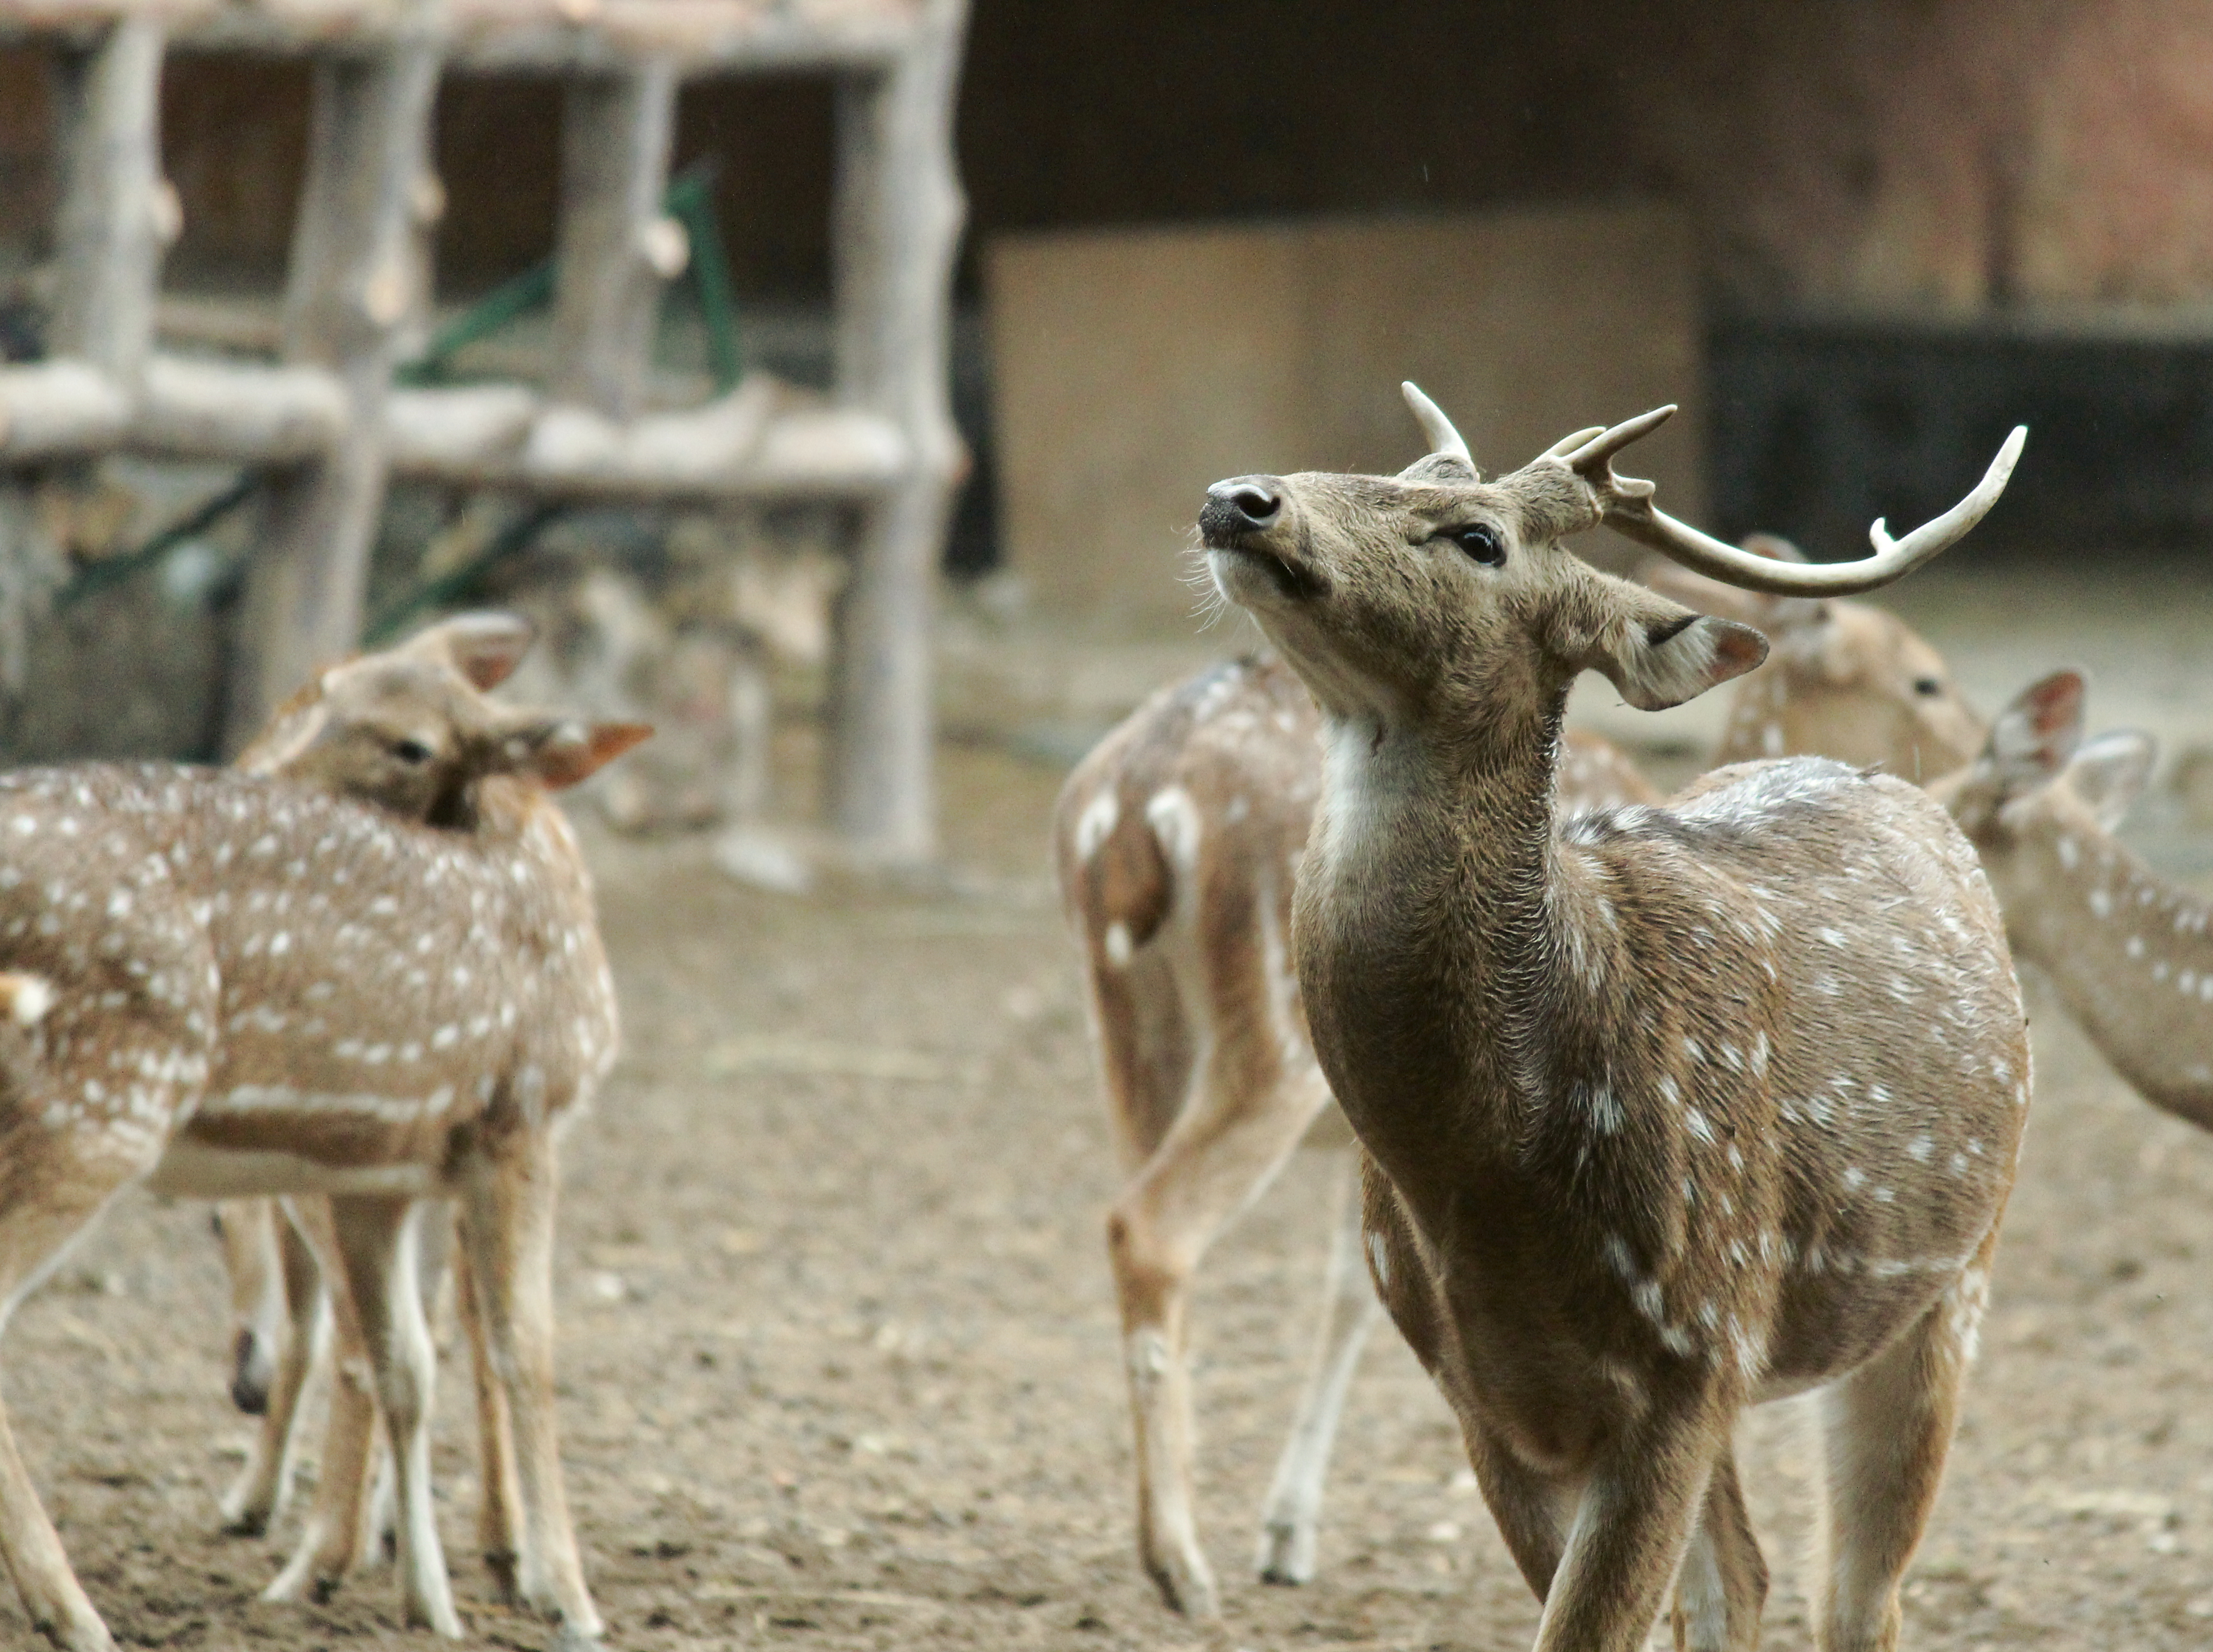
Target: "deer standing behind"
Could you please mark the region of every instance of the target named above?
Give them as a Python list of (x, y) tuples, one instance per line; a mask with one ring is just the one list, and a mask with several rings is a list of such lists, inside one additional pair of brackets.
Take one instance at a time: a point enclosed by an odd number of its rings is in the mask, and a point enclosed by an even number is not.
[[(213, 1218), (232, 1296), (235, 1404), (262, 1419), (241, 1472), (221, 1503), (227, 1530), (256, 1535), (271, 1527), (290, 1494), (301, 1400), (334, 1326), (338, 1341), (331, 1405), (314, 1508), (291, 1559), (262, 1597), (277, 1601), (327, 1593), (347, 1570), (369, 1554), (391, 1512), (389, 1464), (377, 1478), (376, 1519), (363, 1518), (375, 1446), (375, 1378), (357, 1317), (337, 1266), (329, 1201), (308, 1196), (218, 1202)], [(517, 615), (489, 611), (457, 615), (427, 627), (401, 644), (331, 668), (291, 698), (233, 764), (241, 772), (312, 778), (319, 787), (419, 820), (429, 817), (500, 712), (481, 698), (512, 674), (534, 640), (532, 625)], [(511, 1459), (505, 1414), (491, 1373), (465, 1253), (438, 1243), (424, 1253), (454, 1260), (458, 1315), (470, 1343), (482, 1455), (479, 1546), (506, 1597), (515, 1594)]]
[(1378, 1294), (1459, 1416), (1478, 1483), (1524, 1576), (1545, 1603), (1537, 1645), (1546, 1652), (1631, 1652), (1674, 1588), (1677, 1643), (1701, 1650), (1754, 1647), (1767, 1576), (1736, 1480), (1731, 1428), (1743, 1405), (1820, 1389), (1829, 1472), (1816, 1638), (1826, 1652), (1895, 1644), (1899, 1581), (1934, 1502), (2029, 1100), (2027, 1029), (1997, 907), (1969, 846), (1938, 805), (1905, 781), (1809, 758), (1736, 765), (1704, 777), (1673, 802), (1558, 817), (1552, 806), (1562, 712), (1574, 676), (1596, 668), (1640, 708), (1673, 705), (1760, 663), (1759, 634), (1590, 570), (1559, 542), (1603, 521), (1702, 573), (1777, 594), (1846, 594), (1893, 580), (1962, 535), (1998, 496), (2021, 434), (1960, 507), (1862, 563), (1813, 569), (1753, 557), (1668, 519), (1610, 460), (1672, 410), (1569, 438), (1517, 472), (1484, 485), (1442, 416), (1408, 387), (1436, 451), (1397, 477), (1249, 476), (1215, 485), (1199, 522), (1216, 582), (1253, 616), (1314, 695), (1324, 722), (1324, 780), (1295, 894), (1291, 948), (1317, 1060), (1364, 1151), (1364, 1246)]
[(1977, 848), (2003, 909), (2015, 951), (2044, 969), (2066, 1007), (2118, 1072), (2153, 1105), (2201, 1127), (2213, 1130), (2213, 901), (2162, 880), (2112, 835), (2149, 777), (2155, 754), (2149, 735), (2119, 730), (2082, 743), (2085, 683), (2079, 671), (2051, 674), (2015, 698), (1995, 722), (1987, 746), (1972, 765), (1931, 787)]
[[(1192, 1278), (1210, 1245), (1261, 1193), (1302, 1142), (1338, 1156), (1337, 1210), (1316, 1340), (1299, 1405), (1264, 1505), (1256, 1565), (1264, 1581), (1297, 1584), (1313, 1577), (1328, 1460), (1350, 1380), (1380, 1309), (1361, 1259), (1351, 1143), (1314, 1062), (1289, 954), (1291, 893), (1321, 777), (1320, 721), (1312, 698), (1282, 661), (1267, 657), (1214, 667), (1156, 695), (1102, 741), (1070, 775), (1056, 807), (1054, 840), (1064, 903), (1083, 950), (1088, 999), (1125, 1181), (1108, 1220), (1109, 1251), (1121, 1310), (1137, 1445), (1139, 1550), (1169, 1606), (1210, 1617), (1219, 1597), (1195, 1527), (1186, 1306)], [(1696, 591), (1774, 638), (1770, 659), (1739, 680), (1713, 766), (1766, 754), (1816, 754), (1916, 777), (1965, 764), (1982, 739), (1982, 723), (1959, 697), (1940, 655), (1895, 616), (1863, 602), (1750, 594), (1664, 564), (1671, 591)], [(1572, 728), (1564, 733), (1556, 801), (1562, 814), (1659, 801), (1659, 794), (1616, 747)], [(1803, 561), (1785, 542), (1761, 536), (1747, 547), (1778, 560)]]
[[(452, 1198), (515, 1457), (520, 1594), (578, 1637), (599, 1631), (565, 1506), (552, 1409), (551, 1242), (557, 1141), (613, 1061), (615, 1003), (581, 855), (547, 789), (576, 782), (643, 736), (643, 730), (489, 706), (469, 725), (445, 724), (402, 699), (393, 718), (302, 716), (292, 770), (305, 783), (155, 764), (27, 770), (0, 777), (0, 996), (11, 1011), (0, 1036), (0, 1295), (10, 1312), (118, 1191), (135, 1182), (187, 1198), (315, 1193), (331, 1200), (332, 1271), (344, 1274), (393, 1444), (400, 1570), (408, 1616), (449, 1636), (460, 1633), (431, 1515), (427, 1428), (433, 1365), (417, 1285), (416, 1213), (424, 1198)], [(0, 1551), (36, 1625), (72, 1652), (112, 1647), (0, 1423)], [(420, 822), (316, 788), (338, 772), (376, 776), (382, 794), (411, 797)]]

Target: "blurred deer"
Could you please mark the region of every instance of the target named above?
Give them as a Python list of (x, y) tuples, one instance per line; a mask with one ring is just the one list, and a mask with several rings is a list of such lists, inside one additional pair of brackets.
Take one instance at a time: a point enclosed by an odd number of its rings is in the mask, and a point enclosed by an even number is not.
[[(515, 1460), (520, 1595), (580, 1637), (599, 1631), (565, 1504), (552, 1411), (551, 1244), (556, 1142), (613, 1062), (615, 1003), (580, 853), (551, 797), (643, 737), (643, 729), (495, 706), (417, 680), (422, 693), (386, 692), (414, 673), (369, 673), (356, 716), (303, 702), (279, 716), (267, 747), (297, 780), (148, 764), (22, 771), (0, 778), (0, 996), (11, 1016), (0, 1028), (0, 1151), (15, 1172), (0, 1198), (0, 1291), (10, 1309), (123, 1186), (200, 1198), (314, 1193), (329, 1200), (328, 1250), (318, 1258), (368, 1350), (393, 1449), (401, 1580), (409, 1619), (460, 1634), (431, 1510), (427, 1428), (433, 1365), (417, 1285), (417, 1206), (430, 1197), (459, 1203), (460, 1245)], [(0, 1549), (34, 1622), (59, 1644), (84, 1652), (112, 1646), (0, 1425)], [(421, 813), (420, 823), (344, 795), (362, 783)]]
[[(1769, 658), (1739, 680), (1732, 693), (1727, 722), (1709, 766), (1783, 755), (1820, 754), (1861, 765), (1878, 764), (1917, 784), (1951, 773), (1976, 756), (1988, 730), (1960, 694), (1942, 655), (1899, 617), (1874, 605), (1837, 598), (1777, 595), (1744, 591), (1655, 558), (1638, 572), (1644, 583), (1675, 601), (1753, 626), (1770, 641)], [(1745, 540), (1746, 552), (1801, 565), (1806, 560), (1794, 545), (1775, 535), (1755, 534)]]
[[(1127, 1338), (1144, 1338), (1129, 1373), (1137, 1439), (1139, 1552), (1170, 1606), (1212, 1616), (1219, 1596), (1195, 1523), (1186, 1307), (1192, 1279), (1210, 1246), (1265, 1190), (1302, 1142), (1338, 1155), (1337, 1210), (1316, 1341), (1302, 1398), (1263, 1508), (1256, 1566), (1264, 1582), (1299, 1584), (1313, 1577), (1328, 1461), (1350, 1381), (1379, 1310), (1360, 1258), (1358, 1202), (1349, 1197), (1352, 1143), (1312, 1057), (1289, 952), (1291, 894), (1321, 778), (1320, 722), (1312, 698), (1283, 662), (1268, 658), (1216, 667), (1156, 695), (1097, 746), (1070, 776), (1058, 802), (1053, 835), (1064, 903), (1084, 952), (1088, 998), (1125, 1180), (1108, 1220), (1109, 1249)], [(1646, 582), (1774, 632), (1774, 651), (1740, 680), (1713, 766), (1760, 755), (1816, 754), (1913, 777), (1966, 763), (1983, 736), (1939, 655), (1894, 615), (1863, 602), (1746, 592), (1666, 564)], [(1555, 807), (1564, 815), (1660, 799), (1627, 756), (1598, 735), (1570, 728), (1563, 735)], [(1746, 547), (1760, 556), (1802, 564), (1786, 542), (1757, 535)]]
[(2024, 437), (2017, 430), (1973, 494), (1941, 518), (1858, 563), (1812, 568), (1752, 556), (1667, 517), (1611, 460), (1673, 411), (1570, 436), (1521, 469), (1484, 485), (1444, 417), (1408, 387), (1435, 451), (1396, 478), (1252, 475), (1215, 484), (1199, 521), (1211, 574), (1225, 596), (1252, 613), (1317, 699), (1324, 730), (1323, 783), (1298, 875), (1289, 944), (1317, 1062), (1364, 1151), (1364, 1247), (1378, 1294), (1458, 1415), (1479, 1486), (1542, 1611), (1541, 1652), (1632, 1652), (1673, 1588), (1679, 1647), (1755, 1647), (1767, 1576), (1737, 1484), (1731, 1429), (1744, 1405), (1820, 1389), (1827, 1454), (1827, 1545), (1815, 1631), (1826, 1652), (1895, 1644), (1899, 1584), (1935, 1499), (2029, 1100), (2027, 1029), (1997, 910), (1969, 846), (1939, 806), (1906, 782), (1811, 758), (1734, 765), (1699, 780), (1671, 802), (1563, 815), (1553, 808), (1561, 718), (1573, 678), (1594, 668), (1643, 710), (1673, 705), (1757, 667), (1768, 651), (1759, 633), (1595, 572), (1561, 548), (1565, 536), (1604, 522), (1701, 573), (1777, 595), (1845, 595), (1892, 581), (1957, 540), (1997, 497)]
[[(311, 775), (321, 788), (423, 820), (436, 809), (459, 753), (487, 712), (479, 697), (505, 681), (531, 647), (533, 627), (515, 614), (479, 611), (434, 623), (397, 647), (356, 658), (323, 673), (289, 699), (233, 764), (244, 773)], [(219, 1202), (212, 1217), (230, 1287), (234, 1328), (233, 1402), (262, 1420), (241, 1473), (221, 1503), (227, 1528), (247, 1535), (269, 1530), (290, 1494), (299, 1403), (332, 1326), (323, 1275), (305, 1235), (329, 1226), (326, 1205), (291, 1218), (272, 1199)], [(361, 1532), (362, 1488), (344, 1466), (369, 1467), (375, 1410), (366, 1351), (351, 1333), (343, 1339), (316, 1507), (293, 1560), (264, 1598), (291, 1600), (309, 1586), (323, 1591), (369, 1547)], [(513, 1590), (513, 1557), (496, 1430), (488, 1430), (480, 1526), (485, 1553), (505, 1588)], [(482, 1413), (488, 1405), (489, 1374), (462, 1262), (460, 1306)], [(350, 1333), (356, 1323), (350, 1313), (338, 1320)], [(379, 1482), (381, 1509), (391, 1488)]]
[(2082, 742), (2085, 680), (2070, 669), (2052, 674), (2023, 691), (2001, 714), (1975, 763), (1931, 788), (1975, 844), (2004, 912), (2015, 951), (2044, 968), (2065, 1005), (2119, 1073), (2153, 1105), (2201, 1127), (2213, 1130), (2213, 902), (2161, 878), (2112, 835), (2149, 778), (2155, 754), (2149, 735), (2120, 730)]

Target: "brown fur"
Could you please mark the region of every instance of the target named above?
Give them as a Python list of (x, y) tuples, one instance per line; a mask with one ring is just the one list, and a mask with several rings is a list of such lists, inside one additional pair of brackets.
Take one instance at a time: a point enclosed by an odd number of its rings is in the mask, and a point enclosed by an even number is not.
[[(1320, 719), (1288, 666), (1269, 658), (1212, 669), (1153, 697), (1072, 772), (1057, 808), (1054, 832), (1064, 904), (1085, 953), (1087, 983), (1129, 1185), (1114, 1208), (1110, 1249), (1127, 1315), (1161, 1295), (1136, 1258), (1167, 1251), (1187, 1260), (1169, 1289), (1180, 1294), (1205, 1249), (1272, 1178), (1296, 1141), (1350, 1145), (1333, 1108), (1311, 1113), (1307, 1091), (1275, 1076), (1309, 1057), (1302, 1017), (1287, 1035), (1245, 981), (1270, 966), (1254, 884), (1274, 890), (1273, 935), (1289, 934), (1290, 869), (1305, 841), (1320, 774)], [(1711, 760), (1716, 766), (1759, 754), (1779, 737), (1783, 749), (1915, 776), (1925, 760), (1961, 761), (1982, 727), (1952, 688), (1942, 659), (1893, 615), (1864, 603), (1759, 597), (1665, 565), (1648, 583), (1718, 595), (1730, 613), (1783, 634), (1777, 653), (1733, 686), (1730, 722)], [(1354, 1228), (1333, 1247), (1310, 1377), (1263, 1513), (1258, 1569), (1268, 1582), (1303, 1582), (1313, 1576), (1320, 1499), (1338, 1406), (1372, 1320)], [(1143, 1473), (1138, 1521), (1141, 1553), (1170, 1605), (1204, 1613), (1214, 1591), (1190, 1518), (1189, 1461), (1155, 1456), (1155, 1436), (1188, 1440), (1191, 1427), (1156, 1415), (1178, 1379), (1155, 1387), (1149, 1379), (1132, 1388)], [(1612, 742), (1572, 728), (1565, 732), (1557, 777), (1558, 808), (1569, 813), (1660, 801), (1660, 794)], [(1202, 826), (1202, 872), (1192, 887), (1180, 886), (1144, 806), (1172, 785), (1191, 799)], [(1287, 1044), (1277, 1057), (1218, 1064), (1230, 1081), (1247, 1072), (1262, 1088), (1252, 1097), (1192, 1085), (1193, 1014), (1226, 1043)], [(1241, 1152), (1240, 1138), (1200, 1121), (1265, 1112), (1275, 1128), (1246, 1127), (1277, 1151)], [(1085, 840), (1083, 820), (1111, 792), (1115, 825), (1102, 838)], [(1175, 944), (1153, 945), (1180, 900), (1197, 934)], [(1162, 1307), (1132, 1326), (1180, 1319), (1181, 1308)], [(1170, 1139), (1170, 1127), (1188, 1111), (1193, 1124)], [(1180, 1344), (1166, 1351), (1172, 1369), (1184, 1358)]]
[[(343, 1277), (396, 1446), (403, 1574), (410, 1616), (458, 1633), (428, 1504), (426, 1415), (430, 1377), (413, 1265), (413, 1205), (424, 1195), (454, 1198), (520, 1470), (522, 1595), (586, 1636), (598, 1628), (566, 1513), (551, 1407), (550, 1237), (553, 1132), (583, 1104), (615, 1053), (614, 1006), (581, 856), (540, 779), (612, 755), (637, 735), (486, 706), (454, 746), (426, 761), (449, 777), (424, 795), (466, 799), (469, 831), (440, 830), (285, 782), (150, 765), (25, 771), (0, 779), (0, 964), (50, 984), (56, 1004), (34, 1028), (0, 1029), (0, 1147), (14, 1173), (0, 1192), (0, 1286), (10, 1307), (114, 1190), (136, 1180), (181, 1193), (311, 1192), (331, 1196), (326, 1277)], [(108, 1644), (3, 1432), (0, 1436), (0, 1546), (35, 1621), (71, 1648)]]
[(2152, 766), (2149, 737), (2124, 731), (2082, 745), (2084, 682), (2071, 670), (2043, 679), (2009, 704), (1975, 764), (1933, 788), (1973, 842), (2001, 903), (2015, 952), (2045, 969), (2067, 1007), (2114, 1067), (2149, 1101), (2203, 1128), (2213, 1129), (2213, 901), (2161, 879), (2112, 834)]
[(1490, 485), (1437, 456), (1393, 479), (1305, 474), (1217, 484), (1200, 523), (1221, 589), (1253, 613), (1314, 692), (1324, 718), (1325, 779), (1295, 899), (1294, 949), (1316, 1057), (1367, 1155), (1366, 1238), (1380, 1294), (1460, 1417), (1477, 1476), (1516, 1560), (1545, 1602), (1541, 1649), (1637, 1648), (1679, 1571), (1686, 1646), (1754, 1646), (1765, 1576), (1734, 1492), (1730, 1428), (1742, 1405), (1811, 1387), (1826, 1391), (1831, 1555), (1816, 1618), (1824, 1652), (1894, 1644), (1898, 1584), (1934, 1497), (2028, 1099), (2027, 1033), (1997, 910), (1968, 847), (1937, 806), (1905, 783), (1810, 759), (1741, 765), (1706, 777), (1673, 803), (1557, 818), (1552, 804), (1564, 703), (1576, 673), (1597, 668), (1638, 706), (1673, 704), (1760, 662), (1758, 635), (1590, 570), (1558, 546), (1602, 514), (1595, 485), (1550, 454)]

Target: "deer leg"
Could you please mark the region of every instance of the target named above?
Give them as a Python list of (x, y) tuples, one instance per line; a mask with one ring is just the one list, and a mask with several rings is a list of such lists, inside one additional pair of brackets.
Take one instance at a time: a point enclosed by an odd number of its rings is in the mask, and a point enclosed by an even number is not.
[(1197, 1617), (1216, 1616), (1219, 1604), (1212, 1574), (1198, 1540), (1192, 1500), (1192, 1411), (1186, 1344), (1189, 1283), (1200, 1259), (1223, 1228), (1264, 1189), (1293, 1151), (1329, 1097), (1319, 1075), (1308, 1067), (1295, 1082), (1282, 1073), (1282, 1052), (1257, 1036), (1229, 1037), (1224, 1029), (1202, 1062), (1196, 1093), (1153, 1156), (1115, 1202), (1107, 1222), (1110, 1256), (1119, 1301), (1137, 1445), (1140, 1546), (1143, 1561), (1169, 1606)]
[(1368, 1277), (1362, 1250), (1363, 1209), (1356, 1186), (1356, 1160), (1352, 1153), (1338, 1154), (1337, 1217), (1326, 1277), (1323, 1315), (1305, 1390), (1265, 1504), (1257, 1564), (1263, 1581), (1294, 1585), (1309, 1581), (1314, 1574), (1319, 1517), (1332, 1448), (1350, 1382), (1364, 1346), (1382, 1311)]
[(1995, 1229), (1974, 1260), (1918, 1324), (1872, 1360), (1825, 1391), (1821, 1399), (1828, 1486), (1816, 1637), (1820, 1652), (1887, 1652), (1897, 1644), (1902, 1618), (1898, 1591), (1936, 1498), (1955, 1422), (1960, 1388), (1974, 1348), (1996, 1239)]
[(553, 1144), (542, 1131), (521, 1131), (497, 1142), (473, 1165), (461, 1208), (461, 1228), (490, 1365), (503, 1397), (511, 1435), (521, 1517), (517, 1593), (524, 1604), (559, 1620), (566, 1638), (597, 1638), (602, 1625), (585, 1583), (562, 1477), (553, 1402), (553, 1310), (551, 1274), (556, 1175)]
[(1769, 1585), (1769, 1575), (1744, 1504), (1732, 1450), (1723, 1453), (1709, 1482), (1704, 1505), (1678, 1574), (1672, 1624), (1677, 1652), (1757, 1652), (1760, 1619)]
[(466, 1246), (456, 1243), (452, 1253), (456, 1309), (469, 1345), (477, 1413), (481, 1484), (478, 1532), (480, 1554), (504, 1601), (517, 1600), (517, 1555), (514, 1517), (518, 1503), (511, 1424), (502, 1391), (495, 1380), (485, 1338), (484, 1314)]
[[(18, 1204), (0, 1215), (0, 1329), (59, 1260), (70, 1243), (89, 1227), (110, 1197), (146, 1167), (122, 1158), (74, 1154), (62, 1137), (26, 1121), (0, 1137), (0, 1161), (9, 1164)], [(114, 1643), (79, 1582), (20, 1457), (3, 1406), (0, 1406), (0, 1554), (34, 1626), (63, 1652), (114, 1652)], [(11, 1096), (18, 1119), (36, 1119), (42, 1097)]]
[(241, 1535), (260, 1535), (276, 1523), (290, 1497), (298, 1443), (296, 1429), (299, 1402), (314, 1363), (322, 1357), (328, 1340), (329, 1315), (323, 1292), (321, 1274), (313, 1254), (291, 1224), (271, 1203), (263, 1217), (272, 1222), (289, 1318), (287, 1340), (275, 1364), (259, 1430), (246, 1466), (221, 1504), (226, 1531)]
[(430, 1478), (430, 1414), (435, 1382), (435, 1356), (420, 1297), (417, 1232), (419, 1208), (412, 1199), (348, 1196), (330, 1200), (338, 1251), (375, 1376), (378, 1400), (386, 1419), (399, 1509), (398, 1562), (407, 1618), (447, 1637), (461, 1635), (435, 1522)]
[(294, 1237), (314, 1260), (330, 1326), (330, 1400), (314, 1502), (292, 1557), (260, 1596), (268, 1601), (328, 1600), (347, 1573), (362, 1559), (364, 1505), (376, 1436), (375, 1378), (336, 1234), (330, 1200), (320, 1196), (299, 1196), (282, 1201)]
[(1728, 1448), (1732, 1408), (1715, 1387), (1653, 1396), (1647, 1411), (1607, 1441), (1581, 1490), (1558, 1569), (1552, 1576), (1535, 1652), (1639, 1652), (1663, 1606), (1699, 1517), (1711, 1476)]

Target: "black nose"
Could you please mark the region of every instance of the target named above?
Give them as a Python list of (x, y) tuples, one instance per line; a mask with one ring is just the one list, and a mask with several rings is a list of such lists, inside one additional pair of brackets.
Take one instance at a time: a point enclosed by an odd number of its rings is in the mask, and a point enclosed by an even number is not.
[(1266, 530), (1277, 522), (1282, 512), (1283, 497), (1269, 478), (1241, 477), (1215, 483), (1208, 491), (1208, 503), (1199, 516), (1203, 533), (1231, 536)]

